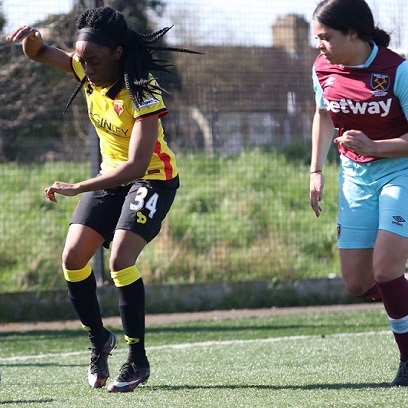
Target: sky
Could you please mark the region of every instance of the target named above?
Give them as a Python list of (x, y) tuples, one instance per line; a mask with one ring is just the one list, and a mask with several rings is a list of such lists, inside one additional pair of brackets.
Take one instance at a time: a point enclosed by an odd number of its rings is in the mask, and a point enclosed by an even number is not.
[[(272, 25), (278, 18), (290, 13), (294, 13), (304, 16), (309, 22), (318, 0), (170, 0), (165, 0), (167, 4), (165, 17), (156, 20), (158, 27), (174, 24), (174, 28), (169, 32), (168, 39), (171, 43), (177, 43), (177, 38), (181, 36), (189, 38), (192, 43), (254, 45), (267, 46), (272, 44)], [(53, 13), (65, 13), (71, 9), (73, 0), (3, 0), (3, 10), (8, 20), (5, 32), (10, 32), (14, 27), (25, 24), (29, 25)], [(406, 0), (367, 0), (373, 12), (377, 24), (382, 28), (392, 33), (393, 47), (408, 48), (408, 27), (406, 23), (408, 19), (408, 5)], [(313, 44), (313, 38), (312, 33), (309, 41)]]

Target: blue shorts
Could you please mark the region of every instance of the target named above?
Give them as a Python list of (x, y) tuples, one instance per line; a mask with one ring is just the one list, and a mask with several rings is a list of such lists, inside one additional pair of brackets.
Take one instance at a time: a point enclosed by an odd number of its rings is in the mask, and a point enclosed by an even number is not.
[(351, 160), (342, 155), (339, 177), (339, 203), (337, 233), (338, 237), (338, 248), (343, 249), (355, 249), (374, 248), (378, 230), (385, 230), (408, 238), (408, 158), (386, 158), (367, 163), (358, 163)]

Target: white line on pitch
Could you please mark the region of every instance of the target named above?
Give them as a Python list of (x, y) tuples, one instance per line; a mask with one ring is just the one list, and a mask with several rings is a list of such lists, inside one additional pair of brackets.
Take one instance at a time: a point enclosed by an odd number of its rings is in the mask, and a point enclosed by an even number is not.
[[(247, 344), (259, 344), (276, 343), (286, 341), (292, 341), (316, 339), (322, 338), (322, 335), (302, 335), (298, 336), (288, 336), (272, 338), (260, 339), (237, 340), (215, 341), (198, 342), (190, 343), (173, 344), (147, 347), (147, 351), (152, 350), (186, 349), (190, 348), (213, 347), (218, 346), (220, 347), (225, 346)], [(89, 352), (81, 351), (79, 352), (53, 353), (35, 355), (21, 356), (16, 356), (5, 358), (0, 358), (0, 363), (43, 359), (50, 358), (60, 358), (73, 356), (77, 356), (90, 353)], [(325, 338), (340, 337), (355, 337), (379, 335), (390, 335), (392, 331), (388, 330), (386, 331), (378, 331), (355, 333), (341, 333), (326, 335)], [(128, 353), (128, 348), (122, 348), (115, 351), (115, 353)]]

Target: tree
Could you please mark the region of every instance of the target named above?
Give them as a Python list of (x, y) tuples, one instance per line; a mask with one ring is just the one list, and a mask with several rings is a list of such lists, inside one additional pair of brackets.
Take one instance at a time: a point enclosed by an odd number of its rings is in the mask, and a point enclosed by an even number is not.
[[(57, 71), (28, 60), (21, 51), (21, 45), (4, 42), (0, 44), (0, 86), (2, 90), (0, 94), (0, 102), (2, 106), (0, 113), (0, 160), (23, 160), (38, 159), (39, 155), (31, 148), (27, 148), (27, 138), (42, 138), (49, 136), (53, 141), (58, 140), (57, 146), (61, 157), (71, 148), (71, 138), (73, 134), (83, 139), (87, 138), (87, 127), (81, 124), (86, 122), (86, 107), (83, 98), (77, 98), (66, 115), (68, 120), (63, 121), (62, 112), (71, 92), (76, 88), (73, 80), (71, 89), (69, 74)], [(70, 13), (62, 15), (52, 15), (37, 24), (41, 31), (47, 43), (66, 50), (73, 50), (75, 37), (75, 25), (78, 15), (88, 8), (91, 2), (84, 0), (76, 0)], [(162, 1), (152, 0), (140, 0), (131, 2), (118, 0), (108, 1), (94, 0), (94, 6), (109, 6), (123, 12), (131, 28), (141, 32), (149, 31), (149, 22), (146, 10), (147, 5), (159, 13), (163, 6)], [(161, 83), (166, 88), (171, 88), (177, 75), (163, 77)], [(64, 144), (65, 137), (70, 141)], [(158, 58), (166, 58), (159, 54)]]
[(6, 20), (5, 16), (3, 12), (3, 2), (4, 1), (0, 0), (0, 32), (2, 32), (6, 23)]

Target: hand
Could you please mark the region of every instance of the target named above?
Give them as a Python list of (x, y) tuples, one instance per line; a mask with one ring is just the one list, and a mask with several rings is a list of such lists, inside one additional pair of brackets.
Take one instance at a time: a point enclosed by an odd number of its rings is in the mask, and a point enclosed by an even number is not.
[(52, 186), (45, 188), (44, 191), (45, 195), (48, 200), (52, 202), (57, 203), (57, 201), (55, 195), (56, 193), (59, 194), (66, 196), (74, 196), (80, 193), (79, 185), (77, 184), (73, 184), (57, 181), (55, 181)]
[(375, 156), (375, 142), (368, 137), (362, 132), (358, 130), (348, 130), (343, 133), (343, 135), (334, 139), (334, 143), (335, 143), (349, 150), (351, 150), (358, 154), (365, 156)]
[(28, 26), (23, 26), (18, 28), (8, 35), (6, 39), (13, 42), (22, 42), (23, 48), (24, 53), (29, 57), (33, 59), (37, 54), (41, 48), (45, 45), (40, 32), (36, 29)]
[(16, 29), (6, 37), (7, 40), (15, 42), (19, 42), (25, 39), (30, 37), (31, 40), (37, 41), (41, 40), (42, 42), (42, 38), (40, 33), (37, 29), (27, 26), (22, 26)]
[(310, 176), (310, 204), (317, 217), (319, 217), (322, 210), (320, 203), (322, 199), (325, 180), (322, 173), (311, 173)]

